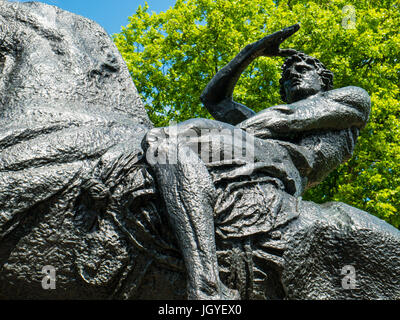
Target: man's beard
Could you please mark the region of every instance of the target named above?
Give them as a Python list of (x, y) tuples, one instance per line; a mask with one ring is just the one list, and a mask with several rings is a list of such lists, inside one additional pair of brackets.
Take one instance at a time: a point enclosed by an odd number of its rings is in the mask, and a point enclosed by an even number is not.
[(291, 87), (290, 93), (288, 97), (289, 102), (292, 103), (305, 99), (321, 91), (315, 89), (315, 88), (306, 87), (302, 87), (301, 84), (297, 84)]

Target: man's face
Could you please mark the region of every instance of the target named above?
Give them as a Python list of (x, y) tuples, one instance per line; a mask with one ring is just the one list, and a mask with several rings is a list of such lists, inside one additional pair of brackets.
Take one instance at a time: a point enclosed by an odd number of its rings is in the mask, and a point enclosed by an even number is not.
[(300, 62), (295, 62), (289, 67), (285, 70), (283, 76), (284, 80), (283, 84), (286, 96), (288, 103), (292, 103), (306, 98), (319, 92), (323, 90), (323, 84), (322, 80), (320, 76), (317, 72), (315, 67), (303, 61), (298, 61)]

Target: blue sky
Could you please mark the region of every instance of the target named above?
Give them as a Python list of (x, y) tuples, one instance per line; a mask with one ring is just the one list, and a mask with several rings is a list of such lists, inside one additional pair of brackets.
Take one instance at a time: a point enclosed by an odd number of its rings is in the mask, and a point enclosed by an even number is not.
[[(149, 6), (149, 12), (154, 11), (158, 13), (162, 11), (166, 11), (167, 9), (175, 4), (176, 0), (97, 0), (43, 0), (39, 1), (42, 2), (60, 7), (62, 9), (78, 14), (93, 20), (100, 24), (109, 34), (120, 32), (122, 26), (126, 26), (128, 23), (128, 17), (134, 14), (137, 8), (147, 2)], [(25, 2), (29, 0), (17, 0), (15, 1)]]

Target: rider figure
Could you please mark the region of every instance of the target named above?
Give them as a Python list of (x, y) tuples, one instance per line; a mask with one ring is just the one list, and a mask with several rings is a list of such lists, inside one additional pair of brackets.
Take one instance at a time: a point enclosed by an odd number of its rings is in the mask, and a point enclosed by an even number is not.
[[(228, 288), (220, 281), (217, 260), (215, 238), (216, 200), (218, 193), (214, 176), (209, 173), (217, 167), (206, 163), (191, 149), (187, 139), (179, 139), (188, 136), (189, 131), (199, 132), (203, 129), (234, 130), (243, 129), (244, 135), (255, 137), (255, 162), (262, 163), (258, 167), (252, 164), (252, 169), (267, 172), (269, 176), (283, 182), (281, 189), (294, 199), (300, 196), (305, 190), (322, 181), (328, 173), (350, 157), (360, 130), (364, 127), (368, 119), (370, 108), (370, 98), (364, 90), (356, 87), (349, 87), (333, 90), (333, 74), (329, 71), (316, 59), (291, 49), (279, 49), (280, 44), (300, 29), (298, 24), (275, 33), (247, 46), (226, 66), (219, 71), (210, 82), (201, 96), (203, 103), (216, 120), (196, 119), (177, 124), (175, 136), (168, 136), (167, 128), (157, 128), (150, 131), (144, 139), (143, 146), (148, 155), (162, 155), (168, 160), (172, 146), (176, 153), (173, 165), (149, 162), (157, 180), (163, 199), (166, 204), (168, 217), (182, 252), (188, 276), (188, 299), (217, 299), (238, 298), (238, 292)], [(232, 100), (233, 91), (241, 74), (252, 61), (261, 56), (289, 56), (283, 67), (283, 73), (281, 81), (281, 97), (287, 104), (275, 106), (256, 113), (247, 107)], [(230, 177), (238, 177), (248, 170), (237, 171), (233, 168)], [(294, 216), (282, 211), (278, 214), (287, 215), (281, 221), (287, 222)], [(281, 208), (291, 208), (286, 211), (294, 211), (294, 206), (287, 204)], [(267, 189), (273, 193), (275, 189)]]

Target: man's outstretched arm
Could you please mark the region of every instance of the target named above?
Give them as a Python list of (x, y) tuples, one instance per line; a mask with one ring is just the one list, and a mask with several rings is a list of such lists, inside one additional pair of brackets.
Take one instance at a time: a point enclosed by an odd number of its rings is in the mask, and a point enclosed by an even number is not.
[(367, 123), (370, 111), (370, 98), (368, 94), (364, 89), (352, 86), (337, 89), (321, 93), (307, 99), (302, 100), (292, 104), (275, 106), (262, 111), (253, 117), (237, 125), (242, 129), (251, 132), (257, 137), (262, 138), (283, 138), (289, 135), (316, 130), (341, 130), (354, 127), (361, 130)]
[(204, 90), (201, 96), (201, 100), (212, 116), (217, 120), (235, 125), (255, 115), (254, 111), (243, 105), (232, 100), (234, 89), (242, 73), (252, 61), (261, 56), (289, 56), (297, 51), (288, 49), (284, 50), (279, 49), (279, 45), (285, 40), (299, 30), (299, 25), (297, 24), (277, 32), (247, 46), (229, 63), (216, 74)]

